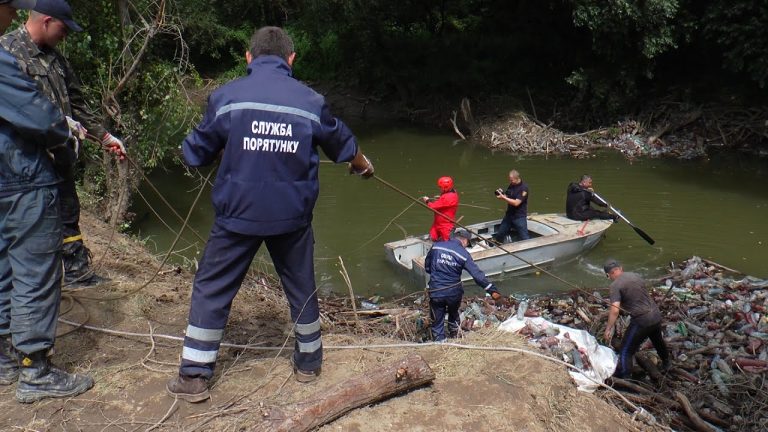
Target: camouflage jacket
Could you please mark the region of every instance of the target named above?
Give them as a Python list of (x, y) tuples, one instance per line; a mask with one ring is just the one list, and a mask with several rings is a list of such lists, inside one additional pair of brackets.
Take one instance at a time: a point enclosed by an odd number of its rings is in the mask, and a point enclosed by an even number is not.
[(58, 107), (65, 116), (69, 116), (80, 123), (88, 130), (88, 134), (100, 140), (106, 132), (100, 121), (87, 104), (82, 93), (81, 83), (66, 59), (59, 51), (53, 48), (40, 48), (35, 44), (24, 26), (0, 37), (0, 46), (12, 54), (20, 65), (21, 70), (36, 81), (40, 90)]

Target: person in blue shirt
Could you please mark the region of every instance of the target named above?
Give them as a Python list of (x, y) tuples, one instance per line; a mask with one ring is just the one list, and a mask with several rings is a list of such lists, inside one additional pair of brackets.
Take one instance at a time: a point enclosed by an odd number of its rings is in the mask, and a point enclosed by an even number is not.
[(509, 172), (509, 179), (510, 183), (506, 191), (500, 188), (495, 191), (496, 198), (503, 201), (507, 204), (507, 209), (498, 231), (492, 236), (497, 243), (503, 243), (511, 231), (515, 231), (519, 240), (526, 240), (531, 237), (527, 228), (527, 205), (529, 192), (528, 185), (522, 181), (520, 174), (516, 169)]
[(232, 302), (256, 253), (262, 244), (266, 244), (289, 303), (295, 338), (293, 360), (295, 378), (301, 382), (311, 382), (320, 375), (322, 360), (319, 308), (314, 277), (312, 214), (319, 190), (318, 172), (320, 164), (319, 148), (334, 162), (351, 162), (350, 171), (365, 178), (373, 177), (374, 167), (360, 150), (356, 138), (343, 122), (332, 116), (322, 96), (292, 77), (292, 66), (296, 57), (292, 40), (282, 28), (264, 26), (254, 33), (247, 54), (247, 75), (223, 86), (212, 93), (202, 121), (183, 141), (182, 150), (187, 165), (194, 167), (209, 165), (217, 159), (221, 159), (212, 193), (215, 219), (193, 283), (190, 311), (178, 375), (168, 383), (167, 390), (173, 396), (192, 402), (200, 402), (210, 397), (208, 388)]
[[(67, 122), (58, 109), (41, 93), (33, 80), (22, 72), (18, 63), (10, 53), (0, 47), (0, 386), (16, 385), (16, 401), (30, 403), (46, 398), (73, 397), (93, 387), (93, 379), (88, 376), (67, 373), (51, 365), (48, 357), (55, 341), (57, 319), (61, 296), (62, 263), (61, 258), (62, 232), (57, 185), (62, 181), (53, 164), (69, 164), (72, 156), (67, 145), (70, 135)], [(17, 9), (31, 9), (36, 2), (28, 0), (0, 0), (0, 35), (17, 15)]]
[(471, 235), (468, 231), (461, 229), (455, 232), (450, 240), (434, 243), (427, 255), (425, 261), (425, 270), (430, 276), (428, 284), (428, 291), (430, 299), (431, 325), (433, 339), (437, 342), (444, 341), (446, 337), (445, 326), (445, 315), (448, 314), (448, 337), (456, 337), (459, 329), (459, 310), (464, 292), (461, 280), (462, 273), (465, 269), (472, 277), (476, 284), (482, 288), (496, 300), (502, 298), (497, 289), (487, 278), (473, 260), (466, 248), (471, 246)]

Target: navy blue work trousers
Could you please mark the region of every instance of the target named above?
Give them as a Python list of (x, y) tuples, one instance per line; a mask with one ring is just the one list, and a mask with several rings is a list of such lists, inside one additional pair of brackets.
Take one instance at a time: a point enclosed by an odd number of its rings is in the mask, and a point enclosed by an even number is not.
[(54, 344), (57, 318), (61, 295), (62, 269), (61, 258), (62, 231), (59, 210), (58, 192), (56, 186), (35, 189), (0, 198), (0, 336), (11, 335), (14, 347), (22, 353), (29, 354), (50, 349)]
[(460, 294), (455, 296), (447, 297), (431, 298), (430, 303), (431, 317), (432, 323), (431, 328), (433, 340), (437, 342), (442, 341), (446, 339), (445, 322), (445, 315), (448, 314), (448, 337), (456, 337), (458, 333), (460, 322), (460, 317), (459, 310), (463, 296)]
[(313, 371), (321, 367), (322, 361), (319, 308), (315, 282), (313, 257), (314, 239), (311, 225), (290, 233), (265, 237), (245, 235), (228, 231), (215, 222), (213, 226), (194, 280), (187, 330), (184, 342), (180, 375), (212, 378), (219, 348), (228, 319), (232, 301), (239, 290), (251, 263), (260, 246), (265, 243), (281, 281), (289, 304), (295, 337), (293, 361), (300, 370)]
[(633, 358), (642, 343), (649, 337), (663, 363), (669, 362), (669, 355), (661, 330), (661, 323), (650, 326), (643, 326), (636, 324), (632, 319), (621, 344), (617, 366), (613, 375), (619, 378), (625, 378), (631, 375), (633, 363)]
[(507, 235), (513, 230), (517, 233), (517, 240), (526, 240), (530, 238), (527, 226), (527, 217), (525, 216), (513, 218), (508, 216), (505, 216), (501, 223), (497, 233), (492, 237), (499, 243), (504, 243)]

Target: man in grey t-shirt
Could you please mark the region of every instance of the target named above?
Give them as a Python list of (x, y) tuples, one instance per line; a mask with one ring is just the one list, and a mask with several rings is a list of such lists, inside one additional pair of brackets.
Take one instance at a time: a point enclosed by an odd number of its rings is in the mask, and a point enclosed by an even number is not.
[(624, 336), (620, 350), (618, 363), (614, 376), (621, 378), (628, 376), (631, 372), (633, 357), (646, 338), (650, 338), (653, 345), (662, 361), (662, 366), (665, 370), (670, 366), (669, 354), (661, 333), (661, 313), (645, 288), (645, 282), (638, 274), (630, 272), (624, 272), (622, 267), (615, 259), (609, 259), (604, 266), (605, 273), (613, 281), (610, 287), (610, 308), (608, 320), (604, 335), (606, 341), (610, 341), (614, 328), (615, 323), (622, 309), (631, 316), (630, 324)]

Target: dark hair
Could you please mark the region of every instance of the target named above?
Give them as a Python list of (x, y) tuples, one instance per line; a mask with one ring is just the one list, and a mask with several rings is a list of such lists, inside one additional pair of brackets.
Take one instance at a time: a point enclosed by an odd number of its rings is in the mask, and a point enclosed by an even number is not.
[(279, 27), (273, 27), (270, 26), (257, 29), (252, 36), (249, 50), (253, 58), (263, 55), (275, 55), (287, 60), (290, 55), (294, 52), (294, 45), (292, 40), (285, 30)]

